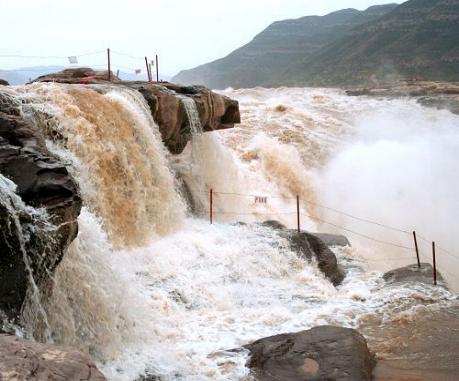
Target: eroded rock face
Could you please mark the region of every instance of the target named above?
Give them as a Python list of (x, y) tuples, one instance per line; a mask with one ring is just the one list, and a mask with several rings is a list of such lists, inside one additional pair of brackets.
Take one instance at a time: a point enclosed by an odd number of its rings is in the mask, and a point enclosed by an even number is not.
[(97, 368), (90, 358), (77, 351), (61, 347), (41, 344), (24, 340), (12, 335), (0, 334), (0, 380), (5, 381), (41, 381), (45, 380), (54, 381), (102, 381), (107, 380)]
[(342, 381), (366, 381), (372, 379), (372, 371), (375, 364), (374, 356), (369, 351), (365, 338), (357, 331), (353, 329), (333, 326), (319, 326), (305, 331), (277, 335), (261, 339), (244, 347), (250, 351), (250, 358), (247, 365), (253, 372), (257, 381), (321, 381), (325, 380)]
[(292, 250), (296, 252), (301, 257), (305, 258), (310, 261), (314, 258), (317, 262), (319, 268), (330, 281), (336, 286), (341, 283), (345, 276), (344, 272), (338, 265), (337, 260), (335, 255), (323, 241), (316, 235), (302, 231), (299, 234), (296, 230), (288, 229), (277, 221), (267, 221), (263, 223), (265, 226), (269, 226), (278, 231), (282, 237), (286, 238), (289, 242)]
[(190, 98), (194, 100), (202, 127), (204, 132), (222, 129), (232, 128), (236, 123), (240, 123), (239, 105), (237, 101), (213, 92), (203, 86), (181, 86), (166, 82), (121, 81), (116, 76), (112, 76), (112, 81), (108, 81), (107, 72), (97, 72), (88, 68), (80, 68), (78, 69), (69, 69), (39, 77), (32, 82), (52, 82), (74, 84), (109, 84), (129, 87), (138, 90), (145, 98), (150, 108), (153, 117), (159, 127), (163, 141), (169, 150), (175, 154), (181, 153), (191, 138), (191, 122), (182, 101), (183, 98)]
[[(11, 319), (17, 319), (24, 301), (29, 283), (29, 275), (24, 263), (24, 251), (29, 259), (33, 277), (38, 285), (45, 285), (49, 279), (49, 276), (62, 259), (63, 252), (76, 236), (78, 229), (77, 220), (81, 207), (81, 203), (77, 186), (62, 163), (47, 150), (43, 136), (37, 128), (21, 117), (20, 113), (13, 102), (3, 95), (0, 99), (0, 174), (11, 181), (16, 188), (14, 194), (9, 194), (7, 187), (3, 186), (0, 199), (0, 309)], [(32, 207), (37, 210), (43, 209), (47, 217), (38, 218), (28, 207)], [(41, 229), (47, 229), (47, 234), (41, 234)]]

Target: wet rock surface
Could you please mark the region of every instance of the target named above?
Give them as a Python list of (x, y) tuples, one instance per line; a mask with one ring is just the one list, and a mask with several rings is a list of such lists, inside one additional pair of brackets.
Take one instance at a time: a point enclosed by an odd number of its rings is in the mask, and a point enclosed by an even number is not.
[(0, 79), (0, 85), (3, 86), (9, 86), (9, 82), (3, 79)]
[(152, 115), (160, 130), (163, 141), (169, 150), (175, 154), (181, 153), (191, 138), (191, 128), (192, 122), (182, 101), (183, 98), (190, 98), (194, 100), (202, 127), (204, 132), (209, 131), (231, 128), (240, 121), (239, 105), (237, 101), (216, 93), (202, 86), (182, 86), (166, 82), (122, 81), (115, 76), (111, 76), (112, 80), (108, 82), (108, 72), (97, 72), (88, 68), (80, 68), (78, 69), (69, 69), (39, 77), (32, 82), (52, 82), (72, 84), (109, 84), (129, 87), (139, 91), (145, 98), (150, 108)]
[(301, 381), (305, 380), (312, 381), (326, 380), (343, 381), (363, 381), (372, 379), (372, 371), (375, 364), (373, 355), (369, 351), (365, 338), (354, 329), (331, 326), (319, 326), (305, 331), (283, 334), (264, 338), (245, 346), (250, 352), (250, 358), (247, 365), (253, 372), (257, 381)]
[[(433, 269), (431, 265), (427, 263), (421, 263), (421, 268), (418, 268), (417, 264), (410, 265), (400, 268), (395, 269), (387, 272), (383, 275), (383, 279), (389, 284), (401, 283), (412, 282), (419, 282), (427, 284), (433, 284)], [(437, 268), (437, 281), (440, 282), (444, 280), (439, 272)]]
[[(335, 254), (331, 251), (325, 242), (320, 239), (318, 235), (302, 231), (298, 233), (297, 230), (289, 229), (285, 228), (285, 226), (276, 221), (267, 221), (262, 224), (268, 226), (278, 231), (283, 238), (286, 238), (289, 242), (292, 250), (296, 252), (299, 256), (305, 258), (310, 261), (314, 258), (317, 262), (319, 268), (330, 281), (336, 286), (341, 283), (345, 276), (344, 272), (338, 264)], [(330, 242), (336, 242), (336, 238), (332, 240), (331, 235), (328, 237)], [(340, 242), (344, 243), (344, 239), (340, 238)]]
[(41, 381), (45, 380), (54, 381), (102, 381), (107, 380), (97, 368), (90, 358), (77, 351), (62, 347), (41, 344), (29, 341), (10, 335), (0, 334), (0, 380), (5, 381)]
[[(39, 130), (21, 116), (14, 103), (4, 95), (0, 99), (0, 173), (14, 184), (19, 201), (7, 194), (6, 189), (0, 189), (0, 252), (0, 309), (11, 319), (17, 318), (23, 304), (29, 282), (29, 274), (24, 263), (24, 254), (26, 253), (31, 266), (32, 274), (37, 284), (43, 286), (49, 281), (49, 276), (61, 260), (65, 249), (77, 235), (78, 228), (77, 220), (81, 207), (81, 202), (76, 184), (69, 174), (64, 164), (47, 150), (43, 136)], [(43, 211), (48, 216), (39, 220), (27, 210), (27, 206)], [(47, 234), (40, 234), (40, 230), (47, 228)]]
[(328, 247), (335, 246), (339, 246), (343, 247), (352, 245), (350, 243), (346, 236), (324, 233), (310, 233), (314, 236), (318, 238), (325, 243)]

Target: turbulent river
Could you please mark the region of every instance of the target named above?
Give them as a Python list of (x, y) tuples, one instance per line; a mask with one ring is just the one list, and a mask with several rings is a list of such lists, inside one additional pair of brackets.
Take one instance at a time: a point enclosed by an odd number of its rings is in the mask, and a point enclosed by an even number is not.
[[(199, 125), (193, 126), (193, 138), (182, 154), (173, 157), (164, 148), (157, 127), (142, 97), (136, 91), (107, 86), (95, 92), (91, 87), (42, 84), (7, 90), (23, 102), (23, 112), (43, 127), (64, 138), (48, 143), (49, 149), (65, 160), (80, 186), (85, 206), (79, 218), (79, 233), (56, 272), (56, 290), (45, 306), (51, 341), (76, 347), (91, 354), (109, 380), (130, 381), (149, 370), (167, 380), (248, 380), (247, 352), (227, 351), (271, 334), (297, 331), (328, 323), (363, 329), (372, 320), (397, 322), (421, 312), (408, 301), (422, 300), (423, 311), (446, 306), (457, 297), (443, 288), (419, 284), (383, 287), (382, 271), (416, 262), (411, 231), (419, 233), (422, 261), (430, 262), (430, 244), (434, 239), (438, 246), (438, 267), (452, 289), (458, 290), (459, 261), (457, 153), (459, 149), (459, 117), (448, 112), (426, 108), (409, 99), (396, 100), (348, 97), (337, 89), (268, 89), (226, 90), (222, 93), (240, 101), (242, 124), (233, 129), (201, 134)], [(302, 229), (345, 234), (353, 246), (333, 249), (348, 276), (336, 289), (313, 264), (298, 258), (274, 230), (252, 222), (277, 219), (290, 228), (297, 227), (296, 196), (299, 196)], [(210, 188), (213, 192), (213, 225), (208, 222)], [(255, 202), (255, 196), (266, 197), (265, 202)], [(188, 104), (190, 114), (196, 111)]]

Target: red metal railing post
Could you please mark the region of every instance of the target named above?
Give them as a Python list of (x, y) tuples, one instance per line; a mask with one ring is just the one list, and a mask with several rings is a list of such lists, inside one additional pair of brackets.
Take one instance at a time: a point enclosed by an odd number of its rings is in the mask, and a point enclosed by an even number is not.
[(299, 197), (297, 194), (296, 198), (297, 214), (297, 228), (299, 234), (300, 232), (300, 208)]
[(416, 233), (414, 230), (413, 233), (415, 247), (417, 259), (418, 268), (420, 269), (421, 268), (419, 252), (417, 240)]
[(158, 83), (159, 81), (159, 62), (158, 55), (156, 55), (156, 77)]
[(435, 244), (435, 242), (432, 242), (432, 247), (433, 265), (433, 269), (434, 285), (437, 285), (437, 279), (436, 262)]
[(209, 212), (210, 224), (214, 223), (213, 222), (213, 191), (214, 190), (210, 189), (209, 200)]
[(110, 54), (110, 50), (108, 47), (107, 51), (108, 67), (108, 80), (111, 81), (111, 63)]

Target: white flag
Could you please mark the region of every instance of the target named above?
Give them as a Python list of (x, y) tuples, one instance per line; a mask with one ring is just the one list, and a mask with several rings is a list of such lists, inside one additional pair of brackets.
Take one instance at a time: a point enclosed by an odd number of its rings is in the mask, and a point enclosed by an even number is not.
[(70, 64), (78, 64), (78, 61), (77, 56), (69, 56), (68, 59)]

